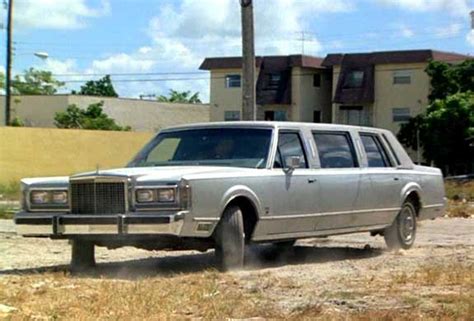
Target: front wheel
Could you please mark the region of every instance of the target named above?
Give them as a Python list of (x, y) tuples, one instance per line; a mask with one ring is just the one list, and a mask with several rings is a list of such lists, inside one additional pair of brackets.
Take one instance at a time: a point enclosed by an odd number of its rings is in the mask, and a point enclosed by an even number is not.
[(392, 250), (401, 249), (408, 249), (412, 247), (414, 243), (416, 235), (416, 211), (414, 206), (411, 201), (406, 201), (403, 205), (398, 215), (394, 221), (391, 226), (390, 226), (384, 230), (384, 237), (388, 248)]
[(215, 249), (215, 253), (219, 268), (223, 271), (227, 271), (233, 269), (237, 269), (242, 267), (244, 262), (244, 255), (245, 239), (242, 214), (240, 208), (236, 206), (229, 206), (224, 212), (220, 222), (216, 229), (214, 237), (216, 242)]

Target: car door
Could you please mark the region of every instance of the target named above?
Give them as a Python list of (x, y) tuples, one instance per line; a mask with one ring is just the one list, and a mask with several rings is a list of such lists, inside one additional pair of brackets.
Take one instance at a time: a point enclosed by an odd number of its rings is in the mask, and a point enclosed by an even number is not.
[(314, 130), (312, 133), (319, 158), (320, 167), (317, 177), (320, 188), (319, 207), (320, 211), (315, 229), (319, 231), (360, 226), (360, 219), (358, 215), (353, 213), (356, 202), (359, 194), (360, 174), (359, 160), (356, 153), (351, 135), (349, 131), (324, 131)]
[(381, 137), (376, 133), (364, 132), (360, 132), (359, 135), (362, 148), (365, 154), (366, 161), (366, 165), (363, 170), (363, 175), (369, 177), (370, 181), (370, 193), (366, 194), (366, 198), (360, 201), (365, 204), (366, 208), (370, 209), (371, 214), (365, 216), (365, 222), (370, 225), (385, 224), (390, 224), (398, 212), (400, 207), (400, 194), (403, 183), (400, 173), (397, 169), (395, 160), (391, 159)]
[[(273, 183), (270, 187), (272, 192), (271, 203), (269, 210), (268, 216), (264, 216), (266, 234), (294, 235), (294, 233), (311, 232), (314, 228), (314, 213), (318, 212), (317, 204), (317, 200), (319, 196), (319, 184), (315, 177), (314, 170), (309, 168), (308, 154), (301, 133), (295, 130), (280, 130), (278, 136), (278, 144), (275, 157), (274, 165), (272, 169)], [(300, 161), (300, 165), (296, 168), (290, 168), (289, 161), (293, 157), (299, 157)]]

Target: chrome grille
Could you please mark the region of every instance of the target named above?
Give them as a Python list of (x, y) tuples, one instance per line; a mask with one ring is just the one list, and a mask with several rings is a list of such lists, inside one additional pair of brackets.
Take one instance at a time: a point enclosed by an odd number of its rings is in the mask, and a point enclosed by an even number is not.
[(126, 201), (125, 182), (90, 182), (92, 181), (82, 182), (72, 182), (70, 187), (71, 189), (71, 212), (74, 214), (121, 214), (126, 212)]

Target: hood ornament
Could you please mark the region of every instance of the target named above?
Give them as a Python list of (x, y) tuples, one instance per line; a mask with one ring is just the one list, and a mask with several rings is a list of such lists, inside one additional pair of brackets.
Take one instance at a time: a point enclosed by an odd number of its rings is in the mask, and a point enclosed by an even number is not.
[(96, 167), (96, 175), (99, 175), (99, 165), (97, 162)]

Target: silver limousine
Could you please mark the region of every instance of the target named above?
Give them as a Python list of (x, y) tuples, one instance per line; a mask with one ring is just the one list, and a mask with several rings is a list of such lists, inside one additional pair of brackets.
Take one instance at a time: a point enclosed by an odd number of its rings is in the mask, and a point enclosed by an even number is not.
[(72, 269), (81, 269), (94, 265), (94, 246), (112, 248), (131, 246), (147, 249), (193, 249), (205, 251), (213, 247), (221, 270), (242, 267), (244, 260), (244, 246), (249, 243), (271, 242), (282, 247), (292, 246), (296, 239), (359, 232), (384, 235), (388, 248), (409, 248), (414, 244), (418, 220), (433, 219), (443, 214), (445, 203), (442, 173), (439, 169), (415, 165), (391, 132), (381, 129), (338, 125), (283, 122), (228, 122), (189, 125), (167, 129), (158, 133), (125, 168), (84, 173), (69, 177), (27, 178), (22, 180), (23, 199), (21, 212), (16, 214), (15, 221), (18, 233), (30, 237), (48, 237), (54, 239), (69, 239), (72, 244)]

